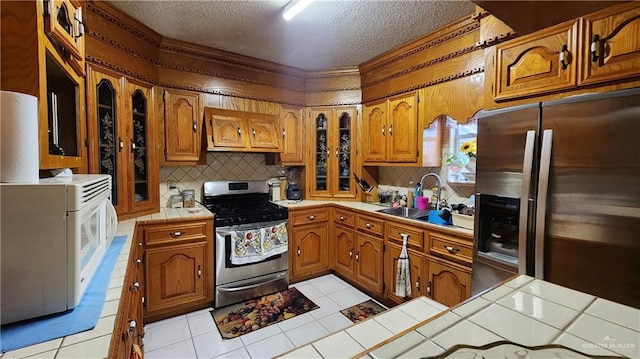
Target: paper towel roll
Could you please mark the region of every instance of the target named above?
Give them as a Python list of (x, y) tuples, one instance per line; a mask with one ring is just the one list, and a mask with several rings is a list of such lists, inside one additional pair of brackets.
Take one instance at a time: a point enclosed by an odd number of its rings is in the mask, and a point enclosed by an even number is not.
[(6, 91), (1, 91), (0, 102), (0, 125), (0, 182), (25, 183), (34, 183), (39, 181), (39, 160), (38, 129), (38, 99), (31, 95)]

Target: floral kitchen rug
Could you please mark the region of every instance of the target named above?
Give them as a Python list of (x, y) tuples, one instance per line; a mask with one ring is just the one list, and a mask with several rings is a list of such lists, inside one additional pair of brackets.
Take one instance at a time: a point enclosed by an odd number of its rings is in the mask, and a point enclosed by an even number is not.
[(387, 309), (371, 299), (361, 303), (345, 309), (340, 312), (355, 324), (369, 317), (377, 314), (386, 310)]
[(277, 323), (319, 308), (319, 306), (314, 303), (301, 293), (294, 286), (292, 288), (222, 308), (210, 311), (219, 331), (224, 339), (230, 339)]

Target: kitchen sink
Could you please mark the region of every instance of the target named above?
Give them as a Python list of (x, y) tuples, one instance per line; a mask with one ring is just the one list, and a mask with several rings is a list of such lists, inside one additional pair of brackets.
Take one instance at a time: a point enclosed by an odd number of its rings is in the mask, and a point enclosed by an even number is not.
[(398, 208), (388, 208), (377, 210), (377, 212), (382, 213), (388, 214), (401, 217), (413, 219), (426, 220), (428, 217), (429, 210), (422, 210), (414, 208), (400, 207)]

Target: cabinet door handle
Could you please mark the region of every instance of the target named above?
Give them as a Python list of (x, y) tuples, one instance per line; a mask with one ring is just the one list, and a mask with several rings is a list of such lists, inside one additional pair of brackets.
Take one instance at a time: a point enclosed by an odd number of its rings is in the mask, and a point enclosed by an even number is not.
[(447, 251), (448, 252), (452, 254), (455, 254), (461, 250), (457, 248), (451, 246), (443, 245), (443, 246)]
[(392, 123), (389, 127), (389, 130), (388, 131), (390, 136), (394, 135), (393, 134), (392, 132), (393, 128), (393, 124)]
[(141, 262), (141, 259), (137, 259), (136, 262), (136, 264), (141, 264), (142, 260)]
[(124, 147), (124, 143), (120, 137), (118, 137), (119, 145), (119, 152), (121, 152)]
[(286, 132), (284, 128), (282, 130), (282, 138), (284, 139), (286, 136)]
[(600, 38), (599, 34), (594, 34), (592, 42), (590, 47), (590, 51), (592, 56), (591, 62), (597, 62), (598, 60), (599, 55), (598, 51), (598, 47), (600, 43)]
[(373, 224), (367, 223), (364, 225), (369, 229), (373, 228)]
[(419, 294), (420, 292), (420, 277), (418, 277), (416, 283), (416, 289)]
[(359, 262), (359, 252), (356, 252), (356, 253), (355, 257), (357, 262)]
[(252, 134), (255, 138), (256, 135), (256, 133), (255, 129), (252, 128)]
[(140, 286), (139, 282), (134, 282), (132, 285), (132, 289), (133, 291), (137, 291), (138, 290)]
[(192, 124), (193, 132), (196, 133), (197, 133), (197, 125), (195, 121), (193, 121)]
[(385, 134), (385, 125), (383, 125), (382, 128), (382, 135), (384, 138)]
[(240, 127), (238, 127), (237, 130), (237, 131), (239, 138), (242, 134)]
[(297, 256), (299, 257), (301, 253), (300, 247), (298, 245), (297, 250)]
[(183, 232), (177, 231), (179, 232), (173, 232), (168, 234), (172, 237), (179, 237), (187, 232)]
[(314, 215), (310, 215), (306, 217), (308, 218), (306, 219), (313, 220), (316, 218)]
[(345, 217), (344, 216), (340, 216), (340, 221), (345, 221)]
[(128, 330), (131, 331), (132, 331), (136, 328), (137, 324), (135, 320), (130, 320), (129, 322), (129, 326)]
[(429, 297), (432, 297), (431, 288), (432, 284), (430, 280), (428, 283), (427, 289), (427, 293)]
[(335, 154), (338, 159), (339, 156), (339, 151), (338, 147), (336, 147)]
[(201, 278), (202, 274), (201, 265), (198, 265), (197, 271), (197, 275), (199, 279)]
[(131, 139), (131, 153), (135, 153), (134, 152), (136, 148), (136, 145), (133, 139)]
[(569, 53), (568, 52), (568, 48), (566, 44), (564, 44), (559, 54), (559, 59), (562, 66), (562, 69), (565, 70), (568, 66), (568, 57)]
[(350, 249), (349, 254), (350, 260), (353, 256), (353, 254), (352, 249)]

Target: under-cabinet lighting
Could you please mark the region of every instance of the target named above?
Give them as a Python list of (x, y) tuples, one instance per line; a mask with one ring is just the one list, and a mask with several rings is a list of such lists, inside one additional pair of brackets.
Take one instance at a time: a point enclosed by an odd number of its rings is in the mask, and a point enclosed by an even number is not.
[(294, 17), (313, 2), (315, 0), (292, 0), (285, 6), (283, 16), (286, 21), (290, 20)]

